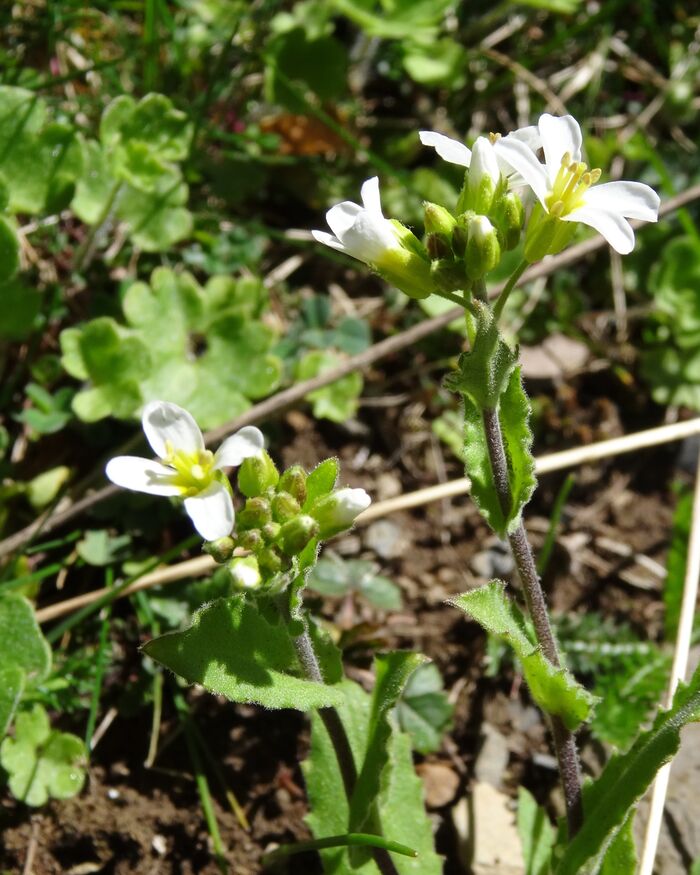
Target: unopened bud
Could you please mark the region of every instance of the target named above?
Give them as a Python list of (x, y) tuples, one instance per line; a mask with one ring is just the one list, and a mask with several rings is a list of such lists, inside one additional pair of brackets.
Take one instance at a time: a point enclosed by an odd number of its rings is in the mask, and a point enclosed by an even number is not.
[(237, 480), (240, 491), (249, 498), (261, 495), (269, 488), (275, 486), (279, 479), (279, 473), (274, 463), (266, 451), (262, 450), (261, 452), (244, 460), (238, 471)]
[(272, 576), (282, 570), (283, 564), (282, 558), (274, 547), (270, 547), (261, 551), (257, 556), (259, 567), (265, 576)]
[(493, 145), (486, 137), (478, 137), (474, 144), (467, 180), (467, 207), (480, 214), (487, 214), (491, 209), (501, 177), (500, 170)]
[(282, 527), (280, 532), (278, 541), (281, 549), (284, 554), (290, 557), (298, 554), (304, 549), (311, 539), (317, 536), (319, 532), (319, 524), (312, 516), (306, 515), (300, 515), (286, 523)]
[(502, 247), (506, 250), (510, 250), (516, 247), (519, 242), (524, 222), (524, 207), (521, 199), (515, 192), (509, 191), (499, 200), (495, 221), (501, 236)]
[(213, 541), (208, 541), (203, 544), (203, 551), (212, 556), (217, 563), (222, 564), (228, 561), (233, 554), (235, 543), (232, 537), (227, 536)]
[(311, 510), (312, 516), (318, 521), (320, 528), (319, 537), (325, 539), (351, 527), (356, 517), (370, 505), (371, 499), (364, 489), (358, 488), (343, 488), (320, 499)]
[(300, 465), (293, 465), (286, 470), (281, 476), (278, 486), (278, 490), (288, 492), (302, 506), (306, 500), (307, 491), (306, 488), (306, 473)]
[(237, 557), (230, 562), (228, 566), (229, 570), (234, 586), (239, 589), (253, 589), (258, 587), (262, 582), (262, 578), (257, 559), (253, 556), (247, 557)]
[(250, 529), (240, 534), (238, 538), (238, 546), (253, 553), (258, 552), (264, 545), (263, 537), (259, 529)]
[(452, 247), (446, 238), (438, 234), (434, 233), (427, 236), (426, 243), (428, 252), (432, 260), (447, 258), (452, 255)]
[(486, 216), (480, 215), (475, 217), (469, 224), (469, 234), (465, 259), (465, 266), (467, 274), (470, 279), (480, 279), (497, 265), (500, 259), (500, 247), (496, 230)]
[(272, 498), (271, 503), (273, 520), (278, 523), (285, 523), (297, 516), (301, 510), (300, 504), (293, 496), (286, 492), (278, 492)]
[(437, 234), (449, 239), (456, 225), (456, 220), (446, 208), (430, 202), (424, 202), (424, 225), (426, 234)]
[(243, 510), (238, 513), (237, 518), (237, 531), (243, 531), (250, 529), (260, 528), (272, 520), (272, 514), (270, 504), (267, 499), (260, 496), (248, 499)]
[(261, 532), (264, 539), (268, 542), (275, 541), (279, 535), (282, 526), (276, 522), (270, 522), (263, 526)]

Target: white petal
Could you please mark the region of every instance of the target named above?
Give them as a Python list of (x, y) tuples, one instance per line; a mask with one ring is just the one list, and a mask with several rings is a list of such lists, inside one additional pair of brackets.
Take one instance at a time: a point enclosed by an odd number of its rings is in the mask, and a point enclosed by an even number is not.
[(549, 114), (544, 114), (540, 117), (538, 125), (543, 147), (548, 174), (551, 182), (553, 182), (560, 168), (563, 155), (568, 152), (572, 161), (576, 162), (581, 160), (581, 151), (582, 137), (580, 128), (576, 120), (570, 115), (556, 117)]
[(139, 457), (125, 456), (120, 456), (109, 461), (105, 470), (106, 475), (115, 485), (135, 491), (161, 496), (176, 496), (181, 494), (180, 489), (172, 483), (173, 478), (177, 473), (171, 468), (154, 461)]
[(352, 227), (343, 236), (342, 242), (347, 253), (361, 261), (374, 265), (379, 263), (388, 250), (400, 248), (396, 230), (389, 220), (383, 218), (368, 210), (364, 210), (359, 214)]
[(371, 498), (365, 490), (360, 488), (344, 488), (337, 491), (334, 496), (336, 500), (335, 515), (336, 522), (340, 525), (350, 525), (360, 513), (367, 509), (371, 503)]
[(549, 181), (545, 167), (540, 163), (532, 150), (521, 141), (507, 137), (497, 141), (494, 147), (499, 158), (503, 160), (524, 179), (525, 183), (530, 186), (540, 201), (544, 204), (548, 189)]
[(361, 190), (361, 197), (365, 209), (373, 213), (377, 214), (383, 218), (380, 195), (378, 177), (374, 176), (363, 183)]
[(618, 181), (593, 186), (585, 194), (585, 206), (617, 213), (626, 217), (651, 222), (657, 222), (660, 199), (657, 193), (646, 184), (630, 181)]
[(472, 155), (469, 178), (469, 185), (470, 189), (474, 190), (478, 188), (479, 182), (484, 174), (488, 175), (496, 185), (498, 184), (501, 174), (501, 170), (498, 163), (496, 151), (490, 141), (485, 137), (478, 137), (474, 144)]
[(524, 143), (535, 152), (543, 146), (538, 126), (530, 125), (511, 132), (507, 135)]
[(232, 532), (235, 519), (233, 504), (230, 493), (221, 483), (213, 482), (208, 488), (197, 495), (185, 499), (184, 506), (197, 531), (205, 540), (210, 541), (227, 536)]
[(257, 455), (264, 448), (264, 438), (262, 432), (255, 426), (246, 426), (225, 440), (215, 454), (214, 467), (218, 468), (239, 466), (247, 458)]
[(566, 221), (580, 222), (593, 228), (599, 232), (619, 254), (628, 254), (634, 247), (635, 239), (633, 230), (624, 217), (618, 213), (588, 206), (584, 206), (561, 218)]
[(313, 230), (311, 232), (314, 239), (321, 243), (339, 251), (345, 251), (345, 248), (341, 242), (333, 235), (323, 231)]
[[(143, 428), (148, 441), (156, 455), (163, 459), (167, 458), (169, 452), (168, 445), (173, 449), (191, 453), (205, 449), (202, 434), (193, 417), (184, 409), (173, 403), (160, 401), (154, 401), (147, 404), (143, 410), (142, 419)], [(163, 318), (168, 318), (166, 313)]]
[(343, 236), (348, 229), (352, 226), (356, 218), (362, 210), (362, 207), (350, 201), (344, 201), (332, 207), (326, 214), (326, 219), (329, 226), (337, 238), (342, 241)]
[(419, 131), (420, 142), (424, 145), (434, 148), (439, 156), (445, 161), (465, 167), (469, 167), (471, 162), (471, 151), (467, 146), (460, 142), (437, 132), (425, 131)]

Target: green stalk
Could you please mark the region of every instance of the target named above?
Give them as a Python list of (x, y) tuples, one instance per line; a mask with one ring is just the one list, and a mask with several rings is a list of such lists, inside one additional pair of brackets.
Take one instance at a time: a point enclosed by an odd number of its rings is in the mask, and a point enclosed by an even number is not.
[(529, 262), (523, 259), (513, 272), (495, 303), (493, 309), (493, 314), (496, 322), (498, 322), (509, 297), (521, 276), (529, 266)]

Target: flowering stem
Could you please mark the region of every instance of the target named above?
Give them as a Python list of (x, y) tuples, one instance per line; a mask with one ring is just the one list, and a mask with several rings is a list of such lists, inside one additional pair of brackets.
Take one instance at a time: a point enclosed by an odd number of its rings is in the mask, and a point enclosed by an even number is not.
[(493, 309), (494, 318), (496, 322), (499, 320), (508, 298), (515, 287), (518, 281), (524, 272), (529, 266), (529, 262), (523, 259), (511, 275), (495, 303)]
[(457, 305), (466, 309), (468, 306), (468, 296), (465, 291), (465, 296), (463, 297), (457, 294), (443, 290), (440, 290), (433, 293)]
[[(335, 751), (348, 803), (352, 797), (357, 779), (357, 771), (349, 740), (341, 720), (335, 708), (322, 708), (317, 711), (323, 722)], [(308, 629), (304, 629), (303, 633), (293, 639), (298, 658), (309, 680), (319, 683), (326, 683)], [(400, 875), (387, 850), (380, 847), (374, 847), (372, 851), (374, 860), (382, 875)]]
[[(561, 663), (558, 650), (549, 619), (544, 593), (542, 589), (533, 554), (522, 520), (509, 538), (509, 543), (522, 584), (528, 608), (543, 655), (556, 667), (560, 667)], [(581, 794), (581, 777), (575, 737), (558, 716), (550, 715), (552, 735), (565, 797), (569, 836), (573, 837), (581, 826), (583, 816)], [(488, 450), (495, 485), (501, 507), (505, 515), (509, 514), (512, 502), (508, 473), (507, 459), (497, 409), (483, 409), (483, 419)]]

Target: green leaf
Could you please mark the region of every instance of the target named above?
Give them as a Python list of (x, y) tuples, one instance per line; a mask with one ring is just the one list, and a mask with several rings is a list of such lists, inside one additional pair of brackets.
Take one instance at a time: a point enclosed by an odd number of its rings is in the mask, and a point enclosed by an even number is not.
[(108, 106), (103, 115), (100, 128), (100, 138), (104, 145), (112, 148), (118, 144), (127, 142), (142, 144), (165, 161), (181, 161), (187, 157), (192, 134), (192, 127), (186, 114), (174, 108), (170, 99), (164, 95), (151, 93), (142, 98), (137, 105), (131, 97), (123, 95), (117, 98)]
[[(393, 855), (392, 859), (400, 875), (441, 875), (442, 862), (434, 852), (432, 828), (424, 808), (421, 782), (413, 769), (410, 741), (406, 735), (394, 732), (389, 741), (389, 763), (382, 776), (377, 808), (383, 834), (386, 838), (406, 844), (418, 850), (419, 858), (413, 859)], [(333, 745), (318, 714), (313, 714), (311, 746), (308, 758), (302, 766), (311, 806), (307, 821), (315, 837), (321, 838), (348, 832), (349, 808)], [(354, 682), (342, 681), (344, 698), (338, 712), (347, 735), (359, 770), (367, 743), (370, 714), (370, 697)], [(372, 859), (358, 865), (350, 862), (350, 854), (346, 848), (336, 848), (320, 852), (325, 872), (340, 875), (351, 872), (355, 875), (379, 875), (379, 871)]]
[(27, 496), (32, 507), (36, 510), (41, 510), (54, 500), (63, 486), (71, 476), (71, 470), (66, 466), (59, 466), (47, 470), (38, 475), (27, 484)]
[[(19, 341), (27, 339), (41, 324), (40, 316), (42, 300), (42, 294), (34, 288), (27, 286), (19, 277), (0, 284), (0, 338), (10, 341)], [(2, 221), (0, 217), (0, 238), (2, 235)]]
[(308, 510), (316, 501), (319, 498), (329, 493), (334, 489), (338, 479), (340, 468), (339, 462), (337, 458), (329, 458), (320, 463), (308, 476), (306, 481), (307, 497), (303, 507), (304, 511)]
[[(516, 356), (502, 339), (492, 315), (486, 306), (476, 302), (476, 335), (472, 351), (459, 357), (458, 371), (445, 379), (445, 387), (462, 395), (464, 407), (464, 448), (465, 470), (471, 481), (471, 494), (485, 519), (502, 539), (517, 527), (524, 507), (535, 489), (534, 460), (530, 452), (532, 436), (529, 426), (530, 405), (522, 386), (520, 368), (516, 366)], [(507, 515), (501, 506), (492, 470), (484, 421), (485, 411), (497, 411), (507, 461), (511, 503)]]
[(193, 223), (192, 214), (183, 206), (187, 203), (189, 191), (188, 187), (180, 178), (178, 174), (167, 173), (153, 183), (153, 190), (145, 197), (144, 192), (132, 186), (127, 186), (120, 196), (116, 208), (117, 216), (126, 223), (134, 245), (147, 252), (158, 252), (167, 250), (191, 234)]
[(423, 754), (435, 752), (440, 748), (444, 735), (450, 726), (454, 710), (443, 688), (443, 680), (437, 667), (432, 662), (418, 667), (410, 677), (407, 683), (402, 696), (396, 707), (396, 715), (402, 729), (410, 735), (414, 749)]
[(388, 761), (388, 744), (392, 730), (390, 715), (399, 698), (410, 675), (426, 659), (420, 654), (404, 651), (396, 651), (376, 656), (374, 661), (375, 671), (375, 683), (372, 693), (366, 750), (350, 805), (349, 832), (359, 832), (371, 820), (373, 803), (379, 792), (381, 774)]
[(527, 789), (521, 786), (518, 791), (517, 827), (522, 844), (525, 867), (525, 875), (548, 875), (552, 849), (555, 841), (556, 833), (544, 809), (539, 806), (534, 798)]
[[(10, 220), (3, 216), (0, 216), (0, 282), (4, 283), (12, 278), (16, 273), (19, 268), (19, 241), (14, 227)], [(0, 288), (0, 300), (5, 296)]]
[(324, 595), (334, 597), (341, 596), (353, 591), (358, 592), (373, 605), (382, 610), (399, 610), (402, 605), (401, 591), (391, 580), (378, 574), (379, 566), (374, 562), (363, 560), (344, 560), (339, 557), (330, 556), (319, 560), (309, 574), (307, 583), (310, 588)]
[(634, 815), (634, 809), (628, 816), (623, 826), (615, 836), (606, 851), (599, 869), (599, 875), (636, 875), (638, 860), (633, 831)]
[(633, 808), (653, 781), (659, 769), (673, 757), (680, 745), (680, 730), (689, 723), (700, 721), (700, 668), (697, 668), (689, 684), (680, 685), (669, 710), (660, 710), (651, 729), (641, 733), (628, 751), (623, 754), (613, 754), (599, 777), (584, 787), (584, 822), (578, 833), (566, 846), (555, 870), (556, 875), (579, 875), (593, 858), (600, 857), (607, 846), (624, 825)]
[(114, 563), (125, 557), (124, 552), (131, 542), (130, 535), (113, 536), (106, 530), (86, 530), (82, 539), (76, 544), (76, 551), (83, 561), (92, 566), (103, 567)]
[(196, 683), (235, 702), (255, 703), (271, 708), (291, 708), (306, 710), (337, 705), (342, 702), (342, 694), (337, 685), (318, 684), (299, 677), (300, 670), (291, 637), (283, 624), (272, 625), (260, 614), (255, 606), (241, 594), (228, 599), (220, 599), (204, 607), (194, 615), (191, 627), (181, 632), (168, 633), (149, 642), (143, 649), (148, 655), (191, 683)]
[(0, 764), (9, 774), (9, 787), (14, 797), (33, 807), (44, 805), (49, 798), (67, 799), (80, 792), (86, 776), (81, 764), (86, 755), (85, 746), (77, 736), (52, 730), (44, 708), (36, 703), (31, 711), (19, 714), (16, 721), (14, 738), (5, 738), (0, 747)]
[(493, 581), (488, 584), (452, 599), (450, 603), (462, 610), (483, 627), (486, 631), (509, 644), (522, 664), (523, 672), (535, 702), (547, 713), (559, 716), (570, 730), (574, 730), (583, 722), (590, 719), (596, 699), (579, 684), (567, 670), (554, 667), (527, 635), (524, 617), (505, 593), (505, 584), (501, 581)]
[[(364, 380), (359, 372), (352, 372), (329, 385), (311, 392), (306, 397), (312, 403), (314, 417), (325, 418), (335, 422), (345, 422), (356, 414)], [(298, 363), (296, 370), (296, 379), (301, 381), (313, 378), (340, 365), (343, 361), (342, 357), (331, 351), (313, 350), (304, 355)]]
[(15, 712), (21, 701), (25, 686), (25, 674), (21, 666), (12, 664), (0, 668), (0, 740), (4, 737), (8, 730), (14, 716)]
[(38, 625), (32, 605), (27, 599), (18, 595), (9, 594), (0, 597), (0, 665), (4, 667), (17, 666), (22, 669), (28, 682), (37, 684), (47, 677), (51, 667), (51, 650)]
[(454, 91), (464, 79), (467, 57), (464, 47), (452, 39), (446, 38), (425, 44), (417, 43), (409, 44), (403, 59), (403, 65), (407, 73), (414, 81), (429, 87), (437, 87), (443, 85), (449, 85)]
[(517, 357), (503, 339), (491, 311), (486, 304), (476, 301), (474, 305), (475, 326), (476, 334), (471, 351), (464, 353), (460, 356), (456, 372), (445, 377), (445, 385), (449, 390), (462, 395), (467, 395), (481, 409), (487, 408), (496, 409), (517, 363)]
[(71, 204), (71, 208), (78, 218), (90, 225), (97, 223), (111, 199), (116, 181), (110, 173), (105, 153), (96, 141), (81, 141), (84, 170), (77, 182), (74, 196)]
[(284, 83), (287, 78), (301, 83), (323, 100), (334, 100), (341, 96), (346, 89), (347, 63), (347, 52), (343, 44), (329, 34), (309, 39), (303, 28), (298, 27), (273, 37), (268, 47), (269, 54), (267, 70), (267, 92), (271, 102), (283, 103), (295, 109), (304, 108), (300, 101)]

